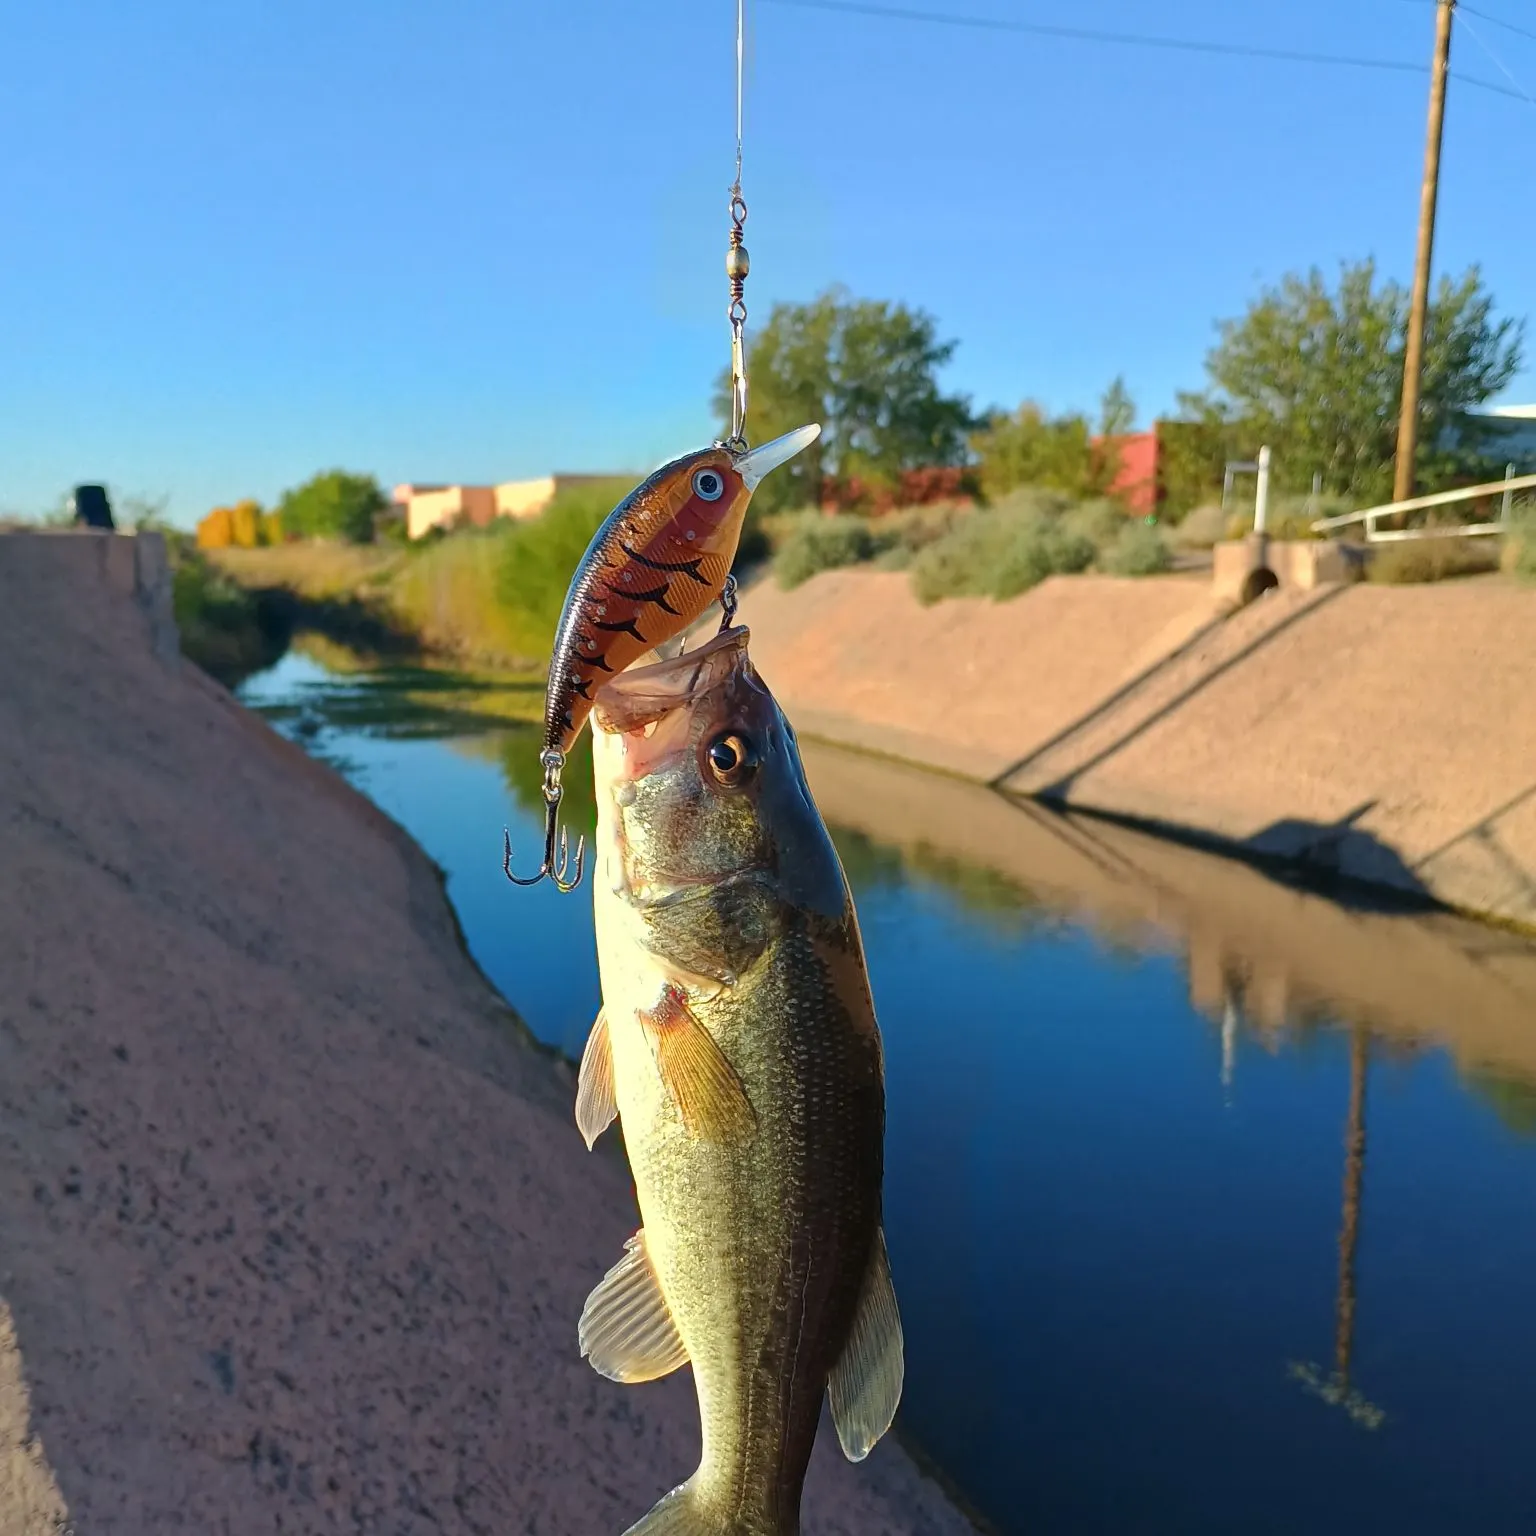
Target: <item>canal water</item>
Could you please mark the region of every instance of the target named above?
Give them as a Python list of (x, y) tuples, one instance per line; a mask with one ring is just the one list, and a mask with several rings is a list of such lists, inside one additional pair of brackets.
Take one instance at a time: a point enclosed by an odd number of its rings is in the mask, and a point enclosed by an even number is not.
[[(1536, 945), (1490, 928), (1349, 896), (1328, 899), (1246, 866), (1082, 819), (1055, 817), (970, 786), (806, 743), (807, 771), (855, 888), (887, 1054), (889, 1110), (886, 1224), (908, 1347), (900, 1432), (1002, 1533), (1530, 1533), (1536, 1522)], [(599, 1003), (589, 897), (508, 887), (499, 868), (504, 824), (526, 869), (540, 841), (535, 731), (486, 722), (468, 681), (402, 672), (343, 675), (295, 652), (241, 690), (275, 725), (337, 768), (412, 833), (442, 867), (473, 956), (540, 1037), (577, 1056)], [(573, 767), (572, 815), (591, 819), (584, 758)]]

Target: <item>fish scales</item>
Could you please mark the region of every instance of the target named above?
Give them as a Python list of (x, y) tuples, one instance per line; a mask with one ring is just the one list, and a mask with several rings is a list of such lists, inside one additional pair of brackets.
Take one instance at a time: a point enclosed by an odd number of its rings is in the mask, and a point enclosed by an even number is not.
[[(889, 1425), (901, 1387), (900, 1331), (880, 1227), (884, 1124), (883, 1060), (856, 917), (841, 866), (805, 783), (792, 731), (746, 658), (746, 630), (732, 630), (693, 655), (628, 675), (597, 695), (595, 746), (602, 867), (593, 885), (604, 1008), (583, 1062), (577, 1117), (589, 1140), (618, 1115), (643, 1217), (642, 1233), (587, 1304), (582, 1341), (595, 1366), (620, 1380), (641, 1380), (692, 1361), (704, 1444), (698, 1470), (633, 1531), (778, 1536), (798, 1531), (801, 1490), (828, 1386), (846, 1454), (861, 1458)], [(723, 741), (750, 763), (750, 773), (711, 777)]]

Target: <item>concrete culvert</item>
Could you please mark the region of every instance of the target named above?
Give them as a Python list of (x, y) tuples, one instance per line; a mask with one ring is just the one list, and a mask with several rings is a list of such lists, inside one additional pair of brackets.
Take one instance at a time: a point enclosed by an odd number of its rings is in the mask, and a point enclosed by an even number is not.
[(1247, 605), (1266, 592), (1277, 589), (1280, 584), (1277, 575), (1266, 566), (1260, 565), (1250, 571), (1244, 580), (1239, 598), (1243, 605)]

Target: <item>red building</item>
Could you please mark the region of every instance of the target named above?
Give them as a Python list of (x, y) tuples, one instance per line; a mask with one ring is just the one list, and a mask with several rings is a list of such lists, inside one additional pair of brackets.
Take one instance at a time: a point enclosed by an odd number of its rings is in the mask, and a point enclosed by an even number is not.
[(1100, 443), (1106, 442), (1119, 456), (1119, 468), (1111, 487), (1111, 493), (1122, 499), (1129, 508), (1143, 516), (1155, 514), (1160, 498), (1159, 475), (1159, 436), (1155, 425), (1151, 431), (1095, 440)]

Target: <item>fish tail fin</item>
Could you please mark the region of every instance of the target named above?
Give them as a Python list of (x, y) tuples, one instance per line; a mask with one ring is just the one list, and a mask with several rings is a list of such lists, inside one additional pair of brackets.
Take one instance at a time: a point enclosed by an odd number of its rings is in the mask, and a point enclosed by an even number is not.
[(691, 1480), (666, 1495), (644, 1517), (625, 1532), (623, 1536), (732, 1536), (735, 1528), (729, 1521), (703, 1508)]

